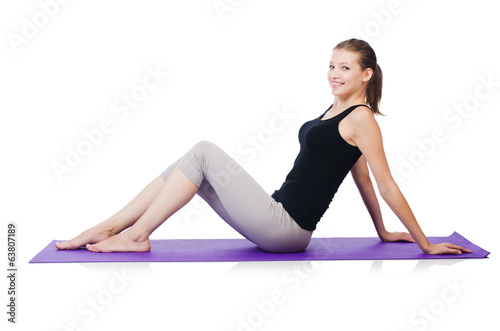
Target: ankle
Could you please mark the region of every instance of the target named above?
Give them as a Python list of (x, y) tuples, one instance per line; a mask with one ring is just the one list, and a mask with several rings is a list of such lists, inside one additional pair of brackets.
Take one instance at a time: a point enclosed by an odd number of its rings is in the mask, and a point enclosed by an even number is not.
[(102, 222), (94, 227), (94, 228), (99, 234), (113, 236), (121, 232), (121, 230), (119, 230), (118, 226), (114, 224), (111, 222)]
[(141, 242), (148, 241), (149, 239), (149, 234), (141, 231), (137, 231), (133, 229), (127, 232), (129, 232), (129, 239), (135, 242)]

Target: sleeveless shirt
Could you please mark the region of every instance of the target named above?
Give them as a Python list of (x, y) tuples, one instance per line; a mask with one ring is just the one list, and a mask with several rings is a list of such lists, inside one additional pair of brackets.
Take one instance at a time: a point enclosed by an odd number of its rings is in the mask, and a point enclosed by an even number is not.
[(325, 120), (321, 120), (331, 106), (319, 117), (303, 124), (299, 131), (300, 150), (290, 171), (280, 189), (271, 194), (275, 201), (282, 203), (283, 207), (301, 228), (311, 231), (315, 230), (318, 223), (330, 204), (341, 183), (362, 154), (358, 147), (349, 144), (341, 136), (338, 128), (340, 121), (352, 112), (356, 107), (365, 105), (354, 105), (335, 116)]

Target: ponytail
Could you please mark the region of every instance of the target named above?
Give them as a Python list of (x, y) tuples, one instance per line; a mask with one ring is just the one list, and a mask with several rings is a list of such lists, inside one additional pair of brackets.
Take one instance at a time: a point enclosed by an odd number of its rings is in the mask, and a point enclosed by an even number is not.
[(366, 89), (365, 94), (366, 103), (371, 107), (373, 113), (379, 115), (384, 115), (379, 111), (379, 107), (382, 95), (383, 75), (380, 67), (377, 63), (374, 70), (373, 69), (373, 74), (371, 78), (368, 82)]

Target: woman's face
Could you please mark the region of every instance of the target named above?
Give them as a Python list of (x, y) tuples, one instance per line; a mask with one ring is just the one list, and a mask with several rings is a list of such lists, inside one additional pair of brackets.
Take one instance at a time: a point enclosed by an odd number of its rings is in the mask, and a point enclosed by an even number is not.
[(339, 96), (348, 97), (352, 95), (363, 93), (364, 95), (366, 84), (371, 77), (373, 70), (369, 69), (363, 70), (358, 60), (358, 54), (354, 52), (342, 49), (335, 49), (330, 60), (329, 68), (327, 76), (333, 96)]

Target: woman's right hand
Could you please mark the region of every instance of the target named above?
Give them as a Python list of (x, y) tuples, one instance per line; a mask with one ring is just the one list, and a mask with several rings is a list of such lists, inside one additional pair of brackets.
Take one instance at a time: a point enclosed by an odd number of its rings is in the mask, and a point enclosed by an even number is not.
[(391, 232), (385, 231), (379, 235), (379, 238), (384, 242), (396, 242), (400, 241), (411, 242), (415, 242), (415, 241), (411, 235), (412, 234), (410, 234), (406, 232)]

